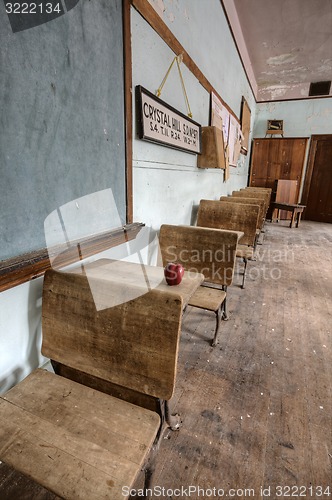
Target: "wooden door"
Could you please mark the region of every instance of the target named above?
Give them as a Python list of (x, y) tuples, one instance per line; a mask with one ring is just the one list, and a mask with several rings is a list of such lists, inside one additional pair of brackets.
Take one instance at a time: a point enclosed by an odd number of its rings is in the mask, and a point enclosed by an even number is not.
[(278, 164), (277, 162), (279, 146), (279, 142), (277, 141), (266, 139), (254, 139), (253, 144), (253, 152), (251, 161), (250, 186), (274, 188), (275, 177), (274, 176), (278, 169)]
[(303, 191), (302, 202), (306, 207), (304, 215), (304, 219), (316, 221), (332, 223), (332, 135), (322, 135), (320, 136), (312, 136), (311, 145), (309, 155), (308, 168)]
[(279, 178), (286, 180), (296, 180), (299, 187), (302, 174), (303, 166), (306, 147), (307, 141), (306, 139), (283, 139), (280, 141), (279, 152), (280, 170), (280, 174)]
[[(272, 202), (275, 198), (275, 190), (276, 180), (282, 179), (287, 180), (297, 180), (296, 202), (298, 201), (301, 182), (303, 172), (304, 162), (308, 138), (263, 138), (261, 139), (254, 139), (253, 144), (251, 162), (249, 185), (259, 187), (269, 187), (273, 189)], [(270, 208), (266, 218), (272, 217), (272, 211)]]

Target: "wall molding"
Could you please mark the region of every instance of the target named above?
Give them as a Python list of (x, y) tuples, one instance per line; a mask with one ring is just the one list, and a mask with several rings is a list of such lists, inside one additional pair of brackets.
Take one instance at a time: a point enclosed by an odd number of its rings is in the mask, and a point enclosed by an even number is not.
[(125, 174), (126, 182), (126, 222), (129, 224), (133, 222), (133, 139), (133, 124), (132, 101), (132, 57), (131, 34), (131, 0), (123, 0), (123, 30), (124, 84), (124, 101), (125, 114), (124, 118), (125, 130), (125, 160), (126, 170)]

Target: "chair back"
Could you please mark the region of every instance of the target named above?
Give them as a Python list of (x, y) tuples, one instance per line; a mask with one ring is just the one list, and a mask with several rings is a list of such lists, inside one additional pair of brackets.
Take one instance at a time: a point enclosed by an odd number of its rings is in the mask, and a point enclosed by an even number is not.
[(218, 200), (201, 200), (198, 211), (197, 226), (231, 230), (236, 231), (242, 231), (244, 234), (240, 241), (241, 245), (255, 246), (256, 230), (258, 226), (259, 209), (259, 205), (253, 205), (225, 202)]
[(160, 230), (159, 239), (161, 254), (164, 267), (168, 262), (177, 262), (182, 264), (186, 271), (199, 272), (203, 274), (206, 282), (227, 286), (231, 284), (233, 279), (239, 233), (232, 231), (223, 231), (217, 229), (193, 226), (169, 225), (162, 225)]

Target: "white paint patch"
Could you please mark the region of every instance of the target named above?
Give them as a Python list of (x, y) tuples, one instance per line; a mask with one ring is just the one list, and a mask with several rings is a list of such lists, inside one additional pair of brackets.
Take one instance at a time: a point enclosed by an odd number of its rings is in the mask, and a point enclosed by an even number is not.
[(286, 53), (280, 55), (271, 57), (267, 59), (267, 64), (271, 66), (277, 66), (291, 63), (295, 61), (297, 57), (297, 55), (293, 53)]
[(326, 72), (331, 71), (332, 67), (332, 59), (324, 59), (326, 60), (321, 60), (320, 63), (321, 63), (319, 67), (317, 68), (317, 72)]
[(185, 10), (184, 8), (184, 13), (183, 11), (184, 16), (188, 21), (189, 19), (189, 15), (186, 8)]
[(168, 17), (171, 23), (172, 22), (173, 23), (175, 19), (175, 17), (173, 13), (171, 12), (168, 16)]
[(280, 85), (275, 85), (264, 89), (260, 89), (260, 91), (264, 91), (264, 90), (270, 94), (272, 99), (274, 99), (282, 97), (286, 94), (289, 88), (288, 86)]
[(293, 80), (297, 83), (299, 78), (298, 74), (302, 72), (307, 72), (308, 68), (304, 66), (293, 66), (290, 68), (283, 68), (285, 69), (277, 68), (273, 69), (269, 71), (262, 71), (261, 74), (270, 76), (273, 75), (281, 75), (286, 76), (288, 75), (293, 76), (295, 72), (297, 76), (297, 78)]

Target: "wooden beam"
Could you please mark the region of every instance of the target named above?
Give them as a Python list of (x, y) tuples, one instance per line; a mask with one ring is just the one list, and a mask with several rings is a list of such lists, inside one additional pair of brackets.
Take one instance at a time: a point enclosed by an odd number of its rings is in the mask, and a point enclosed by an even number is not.
[(183, 62), (198, 80), (208, 93), (212, 92), (219, 98), (223, 105), (235, 119), (239, 122), (239, 119), (233, 111), (221, 97), (196, 64), (158, 14), (148, 1), (149, 0), (130, 0), (133, 6), (164, 41), (176, 55), (183, 55)]

